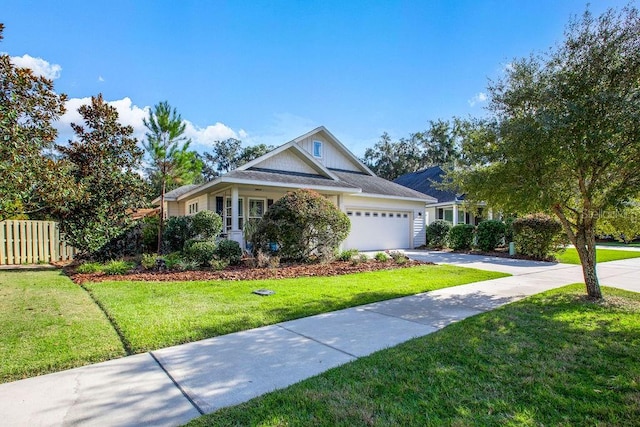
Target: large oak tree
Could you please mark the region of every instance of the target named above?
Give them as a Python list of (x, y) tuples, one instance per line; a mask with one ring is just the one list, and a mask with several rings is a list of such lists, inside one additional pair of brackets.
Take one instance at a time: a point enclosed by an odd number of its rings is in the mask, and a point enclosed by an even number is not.
[(489, 84), (490, 118), (476, 122), (464, 144), (464, 155), (471, 164), (469, 168), (451, 173), (452, 180), (471, 197), (510, 212), (546, 211), (554, 213), (560, 220), (566, 233), (578, 252), (581, 262), (588, 296), (595, 299), (602, 297), (596, 270), (595, 232), (599, 213), (623, 204), (640, 193), (640, 21), (636, 7), (626, 7), (619, 10), (610, 10), (596, 18), (588, 10), (579, 18), (573, 19), (566, 28), (564, 41), (545, 54), (517, 60), (509, 66), (504, 77)]

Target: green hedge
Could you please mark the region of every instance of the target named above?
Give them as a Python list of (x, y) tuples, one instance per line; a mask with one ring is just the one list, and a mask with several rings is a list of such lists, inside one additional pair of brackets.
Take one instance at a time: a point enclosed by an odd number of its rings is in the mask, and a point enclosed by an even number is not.
[(457, 250), (467, 250), (471, 248), (473, 241), (475, 229), (474, 225), (466, 224), (458, 224), (450, 229), (449, 234), (449, 245), (452, 249)]
[(505, 235), (505, 225), (502, 221), (494, 220), (486, 220), (479, 223), (477, 227), (477, 244), (480, 250), (487, 252), (493, 251), (501, 242)]
[(431, 247), (438, 248), (446, 247), (448, 245), (449, 233), (451, 229), (451, 225), (449, 222), (442, 220), (436, 220), (427, 227), (426, 231), (427, 245)]
[(545, 214), (539, 213), (531, 214), (513, 221), (514, 239), (516, 250), (518, 253), (539, 259), (546, 259), (563, 247), (565, 242), (562, 226), (558, 220)]

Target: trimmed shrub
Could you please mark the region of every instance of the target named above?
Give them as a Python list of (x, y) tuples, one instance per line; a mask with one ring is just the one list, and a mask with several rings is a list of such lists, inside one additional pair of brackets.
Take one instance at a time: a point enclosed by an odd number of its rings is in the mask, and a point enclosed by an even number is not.
[(446, 247), (448, 243), (449, 233), (452, 225), (448, 222), (443, 220), (436, 220), (427, 227), (426, 232), (427, 243), (429, 247), (439, 248)]
[(193, 231), (193, 217), (184, 216), (180, 217), (172, 217), (167, 220), (164, 230), (163, 239), (164, 250), (167, 252), (174, 252), (183, 250), (186, 241), (193, 238), (195, 235)]
[(302, 189), (289, 192), (273, 204), (258, 223), (256, 232), (254, 236), (254, 251), (261, 251), (265, 253), (271, 253), (275, 243), (279, 257), (283, 259), (302, 261), (308, 259), (313, 255), (317, 256), (322, 260), (332, 257), (340, 243), (347, 237), (351, 225), (347, 216), (328, 200), (319, 194), (310, 190)]
[(451, 228), (449, 232), (449, 245), (452, 249), (457, 250), (467, 250), (471, 248), (473, 242), (475, 227), (469, 224), (459, 224)]
[(193, 237), (197, 237), (203, 240), (212, 240), (218, 237), (222, 230), (222, 218), (216, 212), (205, 210), (197, 213), (192, 217), (192, 229)]
[(231, 265), (235, 265), (239, 264), (242, 257), (242, 250), (238, 242), (231, 240), (224, 239), (219, 242), (216, 253), (217, 257), (221, 260), (225, 261)]
[(356, 249), (348, 249), (350, 250), (345, 250), (336, 255), (336, 259), (340, 261), (349, 261), (359, 253), (360, 252)]
[(374, 259), (380, 262), (385, 262), (390, 258), (383, 252), (377, 252), (374, 257)]
[(397, 263), (397, 264), (402, 265), (409, 261), (409, 259), (405, 254), (404, 252), (400, 251), (390, 251), (386, 253)]
[(102, 272), (103, 266), (103, 265), (97, 262), (85, 262), (77, 267), (76, 270), (77, 273), (84, 274)]
[(539, 259), (546, 259), (559, 250), (564, 246), (565, 240), (561, 223), (556, 219), (545, 214), (540, 213), (536, 213), (514, 220), (513, 225), (515, 246), (518, 253)]
[(201, 266), (209, 266), (211, 261), (217, 256), (217, 246), (215, 242), (210, 240), (199, 240), (193, 239), (187, 241), (184, 246), (184, 250), (183, 252), (186, 259), (192, 261), (196, 262)]
[(142, 254), (141, 261), (141, 263), (140, 261), (142, 267), (147, 270), (151, 270), (155, 269), (157, 265), (157, 261), (160, 257), (156, 254)]
[(505, 225), (503, 222), (496, 220), (486, 220), (479, 223), (477, 227), (477, 244), (480, 250), (487, 252), (492, 251), (500, 244), (505, 235)]
[(125, 274), (132, 270), (135, 266), (135, 263), (125, 261), (121, 260), (112, 260), (105, 264), (102, 270), (105, 274), (110, 275), (120, 275)]

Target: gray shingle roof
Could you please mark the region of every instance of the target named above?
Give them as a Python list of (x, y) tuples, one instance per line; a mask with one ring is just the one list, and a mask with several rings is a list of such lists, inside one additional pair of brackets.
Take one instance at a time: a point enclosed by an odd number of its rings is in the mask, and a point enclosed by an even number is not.
[(451, 202), (456, 200), (461, 200), (465, 197), (457, 197), (456, 193), (451, 191), (441, 190), (435, 187), (434, 183), (441, 183), (445, 172), (440, 166), (434, 166), (420, 171), (403, 175), (395, 179), (394, 182), (401, 185), (414, 190), (431, 196), (439, 200), (437, 202)]
[(200, 184), (187, 184), (189, 185), (184, 185), (175, 189), (165, 193), (165, 199), (170, 199), (177, 198), (182, 195), (200, 186)]
[(362, 189), (362, 193), (370, 194), (421, 199), (427, 201), (432, 201), (431, 198), (420, 192), (413, 190), (379, 177), (361, 173), (330, 169), (342, 181), (354, 186)]
[(223, 176), (226, 178), (254, 180), (270, 183), (294, 184), (301, 187), (308, 186), (320, 186), (340, 188), (352, 188), (355, 190), (360, 187), (352, 185), (345, 182), (337, 181), (318, 175), (279, 171), (259, 168), (251, 168), (247, 170), (234, 170)]

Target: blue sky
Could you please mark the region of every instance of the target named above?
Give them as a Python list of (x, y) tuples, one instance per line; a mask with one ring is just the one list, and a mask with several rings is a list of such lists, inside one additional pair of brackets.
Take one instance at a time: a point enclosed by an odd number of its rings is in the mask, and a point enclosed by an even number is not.
[[(463, 0), (435, 1), (114, 1), (3, 1), (0, 19), (6, 26), (0, 50), (15, 58), (14, 62), (31, 67), (54, 78), (55, 90), (69, 95), (69, 112), (58, 125), (61, 139), (70, 138), (69, 122), (78, 121), (77, 107), (89, 97), (100, 93), (117, 107), (124, 123), (133, 125), (138, 136), (143, 135), (142, 119), (150, 106), (167, 99), (188, 122), (188, 131), (198, 151), (207, 151), (216, 140), (234, 136), (248, 144), (263, 143), (278, 145), (323, 124), (359, 157), (386, 131), (395, 139), (426, 129), (429, 120), (484, 114), (483, 96), (489, 78), (498, 78), (504, 66), (516, 58), (544, 51), (562, 40), (564, 28), (571, 16), (583, 14), (587, 2), (570, 0), (502, 1)], [(594, 0), (589, 9), (597, 15), (609, 7), (622, 7), (627, 1)]]

